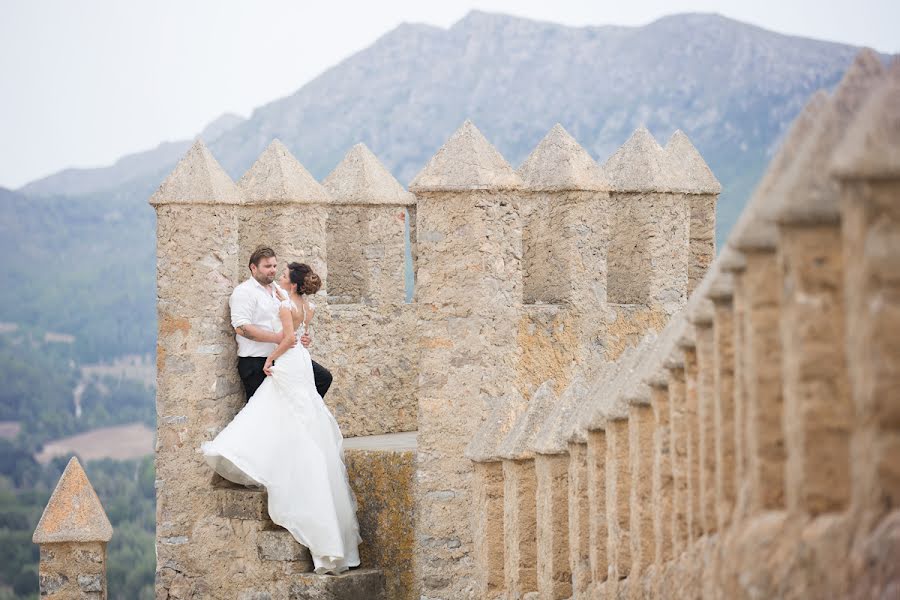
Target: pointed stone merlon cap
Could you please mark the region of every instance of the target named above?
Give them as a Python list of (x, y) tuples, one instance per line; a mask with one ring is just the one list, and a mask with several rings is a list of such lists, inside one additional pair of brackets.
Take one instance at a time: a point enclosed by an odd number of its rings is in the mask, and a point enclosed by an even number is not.
[(712, 283), (719, 271), (718, 261), (714, 261), (701, 281), (694, 291), (689, 299), (685, 309), (688, 320), (696, 326), (707, 327), (713, 325), (714, 311), (714, 307), (708, 295)]
[(827, 93), (820, 91), (813, 95), (791, 126), (789, 131), (734, 227), (729, 237), (729, 243), (735, 249), (745, 251), (774, 249), (777, 239), (777, 229), (772, 219), (775, 204), (771, 201), (779, 194), (778, 186), (784, 183), (784, 177), (803, 150), (818, 120), (824, 112), (829, 101)]
[(679, 183), (676, 191), (688, 194), (707, 195), (718, 195), (721, 191), (721, 185), (704, 159), (685, 133), (680, 130), (676, 130), (667, 143), (665, 150)]
[(49, 500), (32, 538), (35, 544), (67, 542), (108, 542), (112, 537), (113, 529), (97, 496), (77, 458), (73, 457), (69, 462)]
[(633, 377), (636, 369), (655, 336), (648, 336), (643, 337), (633, 352), (625, 352), (619, 360), (619, 366), (615, 376), (608, 384), (598, 391), (584, 420), (584, 427), (588, 430), (595, 430), (604, 429), (609, 421), (627, 418), (627, 403), (622, 396)]
[(726, 244), (722, 249), (717, 259), (721, 272), (738, 273), (746, 270), (746, 257), (740, 252), (734, 249), (732, 245)]
[(202, 141), (198, 139), (149, 200), (150, 204), (155, 206), (169, 204), (237, 204), (242, 202), (242, 193), (216, 160)]
[(672, 167), (672, 162), (653, 136), (645, 127), (639, 127), (631, 136), (604, 164), (602, 171), (609, 183), (611, 191), (620, 192), (674, 192), (683, 185)]
[(883, 85), (872, 94), (849, 127), (843, 140), (835, 152), (832, 162), (832, 171), (838, 179), (847, 180), (861, 179), (872, 180), (900, 180), (900, 58), (895, 58)]
[(677, 340), (682, 336), (686, 326), (684, 312), (682, 311), (673, 316), (669, 323), (660, 334), (654, 349), (653, 354), (647, 362), (646, 368), (642, 375), (644, 381), (649, 387), (664, 388), (668, 386), (668, 377), (667, 362), (675, 347)]
[(829, 164), (834, 151), (844, 137), (849, 124), (869, 97), (885, 80), (885, 71), (877, 54), (867, 49), (860, 52), (842, 79), (818, 120), (800, 154), (791, 166), (784, 178), (784, 182), (775, 188), (773, 218), (778, 224), (791, 225), (839, 224), (840, 220), (840, 188), (829, 175)]
[(734, 290), (734, 273), (730, 271), (725, 271), (720, 268), (716, 270), (710, 281), (710, 284), (706, 292), (706, 297), (714, 302), (725, 302), (729, 301), (733, 298)]
[[(591, 414), (594, 401), (597, 396), (613, 379), (619, 367), (619, 362), (607, 362), (594, 373), (592, 379), (588, 382), (586, 397), (580, 403), (568, 429), (567, 436), (567, 443), (587, 443), (587, 422)], [(632, 352), (634, 348), (630, 348), (625, 352)]]
[(521, 414), (499, 446), (498, 453), (502, 459), (515, 460), (522, 460), (533, 458), (532, 446), (535, 438), (546, 419), (553, 410), (558, 401), (554, 389), (553, 381), (546, 381), (536, 390), (528, 404), (527, 410)]
[(565, 454), (568, 450), (567, 443), (572, 421), (576, 418), (579, 408), (588, 400), (588, 389), (584, 378), (579, 374), (573, 377), (569, 385), (560, 397), (555, 407), (536, 435), (531, 447), (532, 451), (539, 454), (552, 455)]
[(323, 182), (324, 187), (330, 194), (335, 204), (373, 205), (394, 205), (407, 206), (415, 204), (415, 196), (404, 189), (401, 185), (365, 144), (359, 143), (350, 149), (342, 160)]
[(482, 425), (476, 432), (465, 452), (465, 456), (474, 462), (485, 462), (500, 461), (499, 446), (517, 421), (527, 408), (527, 404), (517, 390), (514, 390), (497, 400), (496, 404)]
[(274, 139), (239, 181), (237, 186), (243, 191), (245, 204), (272, 204), (277, 203), (322, 204), (329, 202), (329, 196), (325, 190), (305, 168), (297, 160), (280, 140)]
[(538, 144), (517, 171), (524, 184), (525, 189), (537, 191), (609, 191), (609, 185), (599, 166), (584, 149), (560, 124), (556, 124)]
[(468, 191), (481, 190), (508, 190), (521, 188), (523, 182), (499, 152), (492, 146), (471, 121), (467, 120), (448, 140), (431, 159), (425, 167), (412, 181), (408, 188), (412, 192)]

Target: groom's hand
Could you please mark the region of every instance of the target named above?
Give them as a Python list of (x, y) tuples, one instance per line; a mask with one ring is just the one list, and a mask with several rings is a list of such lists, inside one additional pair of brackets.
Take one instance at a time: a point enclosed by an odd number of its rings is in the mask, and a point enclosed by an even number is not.
[(302, 344), (305, 348), (308, 348), (311, 344), (311, 338), (308, 333), (304, 333), (300, 338), (300, 340)]

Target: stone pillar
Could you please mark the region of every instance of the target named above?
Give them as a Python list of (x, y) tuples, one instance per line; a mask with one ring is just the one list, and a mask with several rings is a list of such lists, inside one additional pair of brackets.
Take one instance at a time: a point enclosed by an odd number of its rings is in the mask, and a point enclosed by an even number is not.
[(314, 347), (334, 374), (333, 391), (328, 393), (327, 401), (348, 435), (369, 435), (415, 430), (417, 426), (416, 384), (418, 377), (414, 332), (416, 308), (406, 302), (405, 285), (406, 217), (416, 199), (401, 186), (365, 145), (357, 143), (322, 183), (332, 200), (328, 208), (327, 238), (330, 275), (327, 310), (319, 327), (328, 334), (319, 337)]
[(651, 391), (647, 386), (641, 385), (642, 393), (633, 398), (630, 404), (628, 424), (629, 432), (630, 496), (631, 570), (632, 585), (639, 586), (638, 579), (655, 560), (654, 510), (653, 481), (655, 422), (654, 409), (651, 403)]
[(590, 499), (589, 512), (589, 552), (592, 587), (598, 586), (608, 579), (609, 560), (607, 542), (608, 533), (607, 518), (607, 494), (606, 487), (607, 453), (606, 430), (599, 428), (587, 430), (587, 473), (588, 495)]
[(158, 597), (205, 595), (235, 566), (234, 535), (226, 535), (217, 518), (217, 493), (211, 484), (214, 477), (198, 450), (233, 418), (245, 401), (235, 365), (234, 332), (230, 324), (228, 297), (244, 272), (240, 265), (238, 205), (242, 194), (200, 141), (196, 142), (150, 200), (157, 212), (157, 299), (158, 321), (157, 375), (157, 438), (156, 449), (157, 503), (156, 534), (157, 568), (156, 589)]
[(665, 149), (676, 176), (682, 181), (675, 189), (685, 194), (690, 214), (689, 243), (690, 252), (688, 270), (688, 294), (690, 295), (699, 284), (716, 255), (715, 239), (716, 205), (722, 187), (686, 134), (677, 129), (667, 143)]
[(608, 330), (609, 359), (615, 359), (624, 347), (635, 344), (646, 331), (660, 331), (671, 316), (683, 306), (687, 297), (688, 282), (690, 213), (684, 194), (675, 191), (679, 181), (665, 152), (643, 126), (604, 164), (603, 171), (610, 184), (610, 238), (608, 256), (607, 297), (611, 315)]
[(688, 500), (687, 459), (688, 451), (685, 379), (685, 364), (683, 352), (679, 349), (675, 355), (670, 357), (665, 367), (669, 370), (668, 389), (668, 402), (669, 410), (671, 462), (672, 472), (672, 519), (669, 525), (669, 534), (672, 540), (672, 552), (676, 559), (686, 548), (688, 540)]
[[(697, 428), (698, 438), (695, 445), (698, 449), (695, 465), (699, 472), (695, 505), (700, 509), (695, 521), (701, 534), (711, 533), (715, 531), (717, 522), (716, 515), (715, 489), (716, 455), (715, 449), (716, 427), (714, 406), (715, 402), (715, 352), (712, 303), (704, 297), (698, 297), (690, 318), (694, 326), (696, 348), (697, 374)], [(705, 293), (706, 281), (698, 289), (698, 293)]]
[(475, 474), (473, 487), (475, 519), (474, 530), (474, 559), (476, 578), (476, 593), (479, 598), (494, 598), (500, 596), (505, 590), (504, 570), (505, 566), (504, 520), (504, 481), (502, 463), (499, 453), (499, 446), (527, 408), (527, 404), (514, 389), (510, 394), (500, 400), (479, 429), (466, 451), (466, 456), (475, 463)]
[(416, 288), (418, 352), (419, 365), (418, 410), (417, 540), (421, 549), (416, 567), (424, 596), (435, 597), (462, 597), (475, 586), (471, 568), (473, 540), (472, 529), (472, 463), (464, 458), (464, 451), (483, 416), (483, 412), (507, 392), (514, 383), (517, 326), (522, 296), (521, 258), (521, 230), (515, 204), (521, 182), (513, 170), (470, 122), (466, 122), (447, 142), (409, 186), (417, 198), (417, 283)]
[(695, 330), (690, 323), (686, 328), (686, 334), (678, 341), (684, 353), (685, 394), (683, 416), (683, 429), (686, 452), (685, 459), (685, 510), (688, 537), (687, 541), (689, 545), (702, 534), (700, 514), (700, 477), (699, 444), (700, 432), (698, 413), (699, 402), (698, 383), (698, 365)]
[[(900, 219), (900, 130), (900, 64), (895, 60), (886, 79), (860, 110), (835, 154), (834, 171), (840, 183), (840, 206), (842, 230), (848, 368), (855, 418), (851, 479), (853, 511), (860, 516), (860, 539), (855, 543), (852, 579), (860, 597), (886, 594), (897, 586), (897, 512), (900, 507), (900, 406), (897, 391), (900, 387)], [(880, 519), (883, 525), (875, 529)]]
[(742, 266), (735, 273), (734, 305), (736, 329), (735, 400), (738, 443), (737, 447), (739, 496), (738, 509), (741, 515), (765, 509), (776, 509), (784, 506), (784, 477), (785, 455), (782, 416), (781, 348), (779, 330), (780, 281), (775, 252), (777, 237), (775, 226), (772, 221), (775, 205), (772, 200), (784, 183), (784, 176), (803, 150), (810, 133), (827, 103), (827, 93), (821, 92), (813, 96), (796, 119), (730, 236), (729, 243), (732, 248), (742, 253)]
[(531, 448), (535, 455), (536, 483), (536, 506), (538, 591), (541, 598), (560, 600), (571, 597), (573, 593), (571, 564), (570, 559), (569, 476), (568, 435), (579, 404), (588, 401), (588, 391), (581, 375), (576, 375), (544, 420), (532, 443)]
[(574, 597), (581, 597), (587, 593), (591, 582), (590, 555), (590, 498), (588, 490), (587, 474), (588, 460), (586, 432), (583, 441), (574, 438), (568, 442), (568, 485), (569, 499), (568, 504), (570, 569), (572, 576), (572, 593)]
[(608, 533), (607, 542), (611, 576), (614, 581), (624, 579), (629, 576), (632, 564), (631, 553), (630, 507), (631, 481), (629, 446), (629, 420), (627, 416), (611, 415), (607, 423), (606, 434), (606, 457), (607, 461), (606, 478), (607, 527)]
[(899, 138), (900, 63), (895, 59), (884, 83), (863, 106), (836, 153), (833, 169), (841, 183), (841, 209), (845, 264), (847, 355), (855, 418), (855, 428), (852, 445), (852, 508), (857, 520), (857, 534), (854, 540), (849, 569), (850, 593), (855, 597), (879, 597), (892, 594), (900, 581), (898, 532), (900, 528), (900, 473), (896, 458), (900, 452), (900, 411), (895, 392), (900, 382), (896, 367), (900, 360), (900, 347), (897, 343), (900, 319), (900, 279), (898, 275), (900, 216), (897, 199), (900, 195), (900, 151), (897, 146)]
[(519, 328), (520, 359), (517, 373), (521, 393), (528, 395), (547, 379), (553, 379), (561, 390), (567, 388), (577, 365), (592, 364), (606, 359), (606, 260), (608, 240), (608, 185), (594, 159), (557, 123), (524, 161), (517, 173), (524, 183), (520, 203), (523, 243), (522, 251), (524, 300), (525, 308)]
[[(503, 460), (504, 490), (504, 527), (505, 585), (507, 592), (514, 597), (525, 593), (538, 591), (538, 476), (533, 446), (547, 415), (553, 411), (558, 402), (551, 382), (546, 382), (535, 393), (529, 402), (528, 407), (513, 425), (506, 437), (499, 445), (498, 453)], [(544, 478), (558, 479), (558, 465), (543, 465), (542, 474)]]
[(814, 515), (844, 510), (850, 499), (850, 440), (853, 410), (848, 387), (845, 348), (843, 264), (838, 184), (827, 176), (828, 162), (834, 148), (843, 136), (850, 121), (875, 86), (882, 82), (884, 71), (877, 56), (864, 52), (851, 67), (822, 111), (802, 154), (787, 173), (775, 199), (779, 238), (779, 265), (783, 279), (781, 332), (783, 359), (786, 443), (787, 448), (786, 485), (788, 509)]
[(737, 467), (736, 453), (734, 388), (735, 384), (735, 318), (733, 298), (733, 273), (719, 269), (715, 274), (707, 295), (713, 303), (713, 337), (714, 405), (715, 435), (714, 446), (715, 462), (714, 487), (716, 529), (723, 530), (730, 524), (736, 496), (735, 472)]
[(113, 534), (112, 527), (100, 502), (77, 458), (72, 457), (51, 496), (33, 535), (33, 542), (40, 545), (39, 577), (41, 598), (53, 600), (79, 600), (86, 598), (106, 599), (108, 595), (106, 569), (106, 547)]
[(653, 494), (653, 510), (654, 562), (658, 568), (673, 559), (672, 542), (672, 491), (673, 493), (670, 432), (670, 417), (668, 383), (668, 376), (657, 376), (651, 383), (651, 399), (654, 421), (654, 457), (652, 478)]
[(325, 190), (293, 156), (277, 138), (264, 151), (237, 183), (243, 193), (242, 206), (239, 212), (240, 230), (238, 261), (238, 272), (242, 280), (249, 276), (248, 259), (253, 250), (260, 245), (268, 245), (274, 249), (281, 264), (295, 261), (309, 264), (322, 279), (324, 289), (328, 287), (328, 272), (326, 228), (329, 195)]

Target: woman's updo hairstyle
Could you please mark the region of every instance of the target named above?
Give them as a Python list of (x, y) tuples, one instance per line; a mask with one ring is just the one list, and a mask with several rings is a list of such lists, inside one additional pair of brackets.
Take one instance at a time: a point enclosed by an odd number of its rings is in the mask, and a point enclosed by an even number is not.
[(288, 265), (289, 271), (289, 278), (291, 282), (297, 286), (297, 293), (301, 295), (311, 295), (316, 293), (321, 287), (321, 279), (312, 269), (309, 265), (301, 263), (293, 262)]

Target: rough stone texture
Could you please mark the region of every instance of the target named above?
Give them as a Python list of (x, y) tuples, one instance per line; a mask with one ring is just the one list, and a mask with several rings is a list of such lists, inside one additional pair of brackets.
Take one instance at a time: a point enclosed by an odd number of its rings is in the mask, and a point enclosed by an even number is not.
[(417, 195), (416, 355), (419, 363), (418, 402), (419, 441), (417, 491), (417, 570), (422, 594), (431, 598), (463, 598), (474, 593), (472, 515), (472, 464), (463, 453), (487, 411), (515, 385), (518, 321), (522, 298), (521, 231), (515, 192), (505, 191), (519, 186), (518, 177), (470, 123), (466, 124), (452, 137), (410, 187)]
[(242, 194), (218, 163), (203, 142), (198, 139), (149, 200), (151, 205), (158, 206), (165, 204), (236, 204), (243, 201)]
[(490, 462), (497, 461), (501, 458), (500, 447), (519, 420), (526, 412), (529, 405), (518, 392), (518, 390), (514, 388), (495, 403), (493, 409), (476, 432), (466, 450), (466, 457), (475, 462)]
[(278, 139), (274, 139), (238, 182), (238, 186), (244, 193), (243, 204), (308, 203), (313, 204), (328, 203), (329, 197), (325, 190)]
[(669, 420), (670, 432), (669, 436), (670, 458), (672, 473), (672, 520), (668, 527), (672, 541), (672, 551), (674, 556), (678, 556), (685, 548), (688, 540), (687, 469), (688, 446), (686, 433), (687, 429), (685, 406), (685, 370), (683, 365), (673, 365), (669, 370), (668, 393)]
[(588, 485), (588, 474), (587, 442), (568, 442), (568, 485), (569, 556), (573, 597), (581, 597), (587, 593), (591, 580), (590, 549), (590, 500)]
[[(259, 563), (255, 541), (256, 531), (252, 526), (230, 529), (229, 522), (218, 515), (216, 491), (211, 484), (212, 476), (197, 449), (202, 442), (212, 438), (234, 415), (245, 400), (235, 366), (234, 334), (230, 326), (227, 299), (238, 280), (239, 249), (238, 190), (199, 143), (180, 163), (153, 198), (157, 211), (157, 291), (158, 303), (157, 392), (157, 598), (210, 594), (215, 582), (228, 579), (228, 573), (245, 567), (245, 560), (235, 558), (235, 549), (255, 565)], [(190, 183), (202, 177), (216, 185)], [(247, 573), (246, 578), (252, 580), (256, 573)]]
[(701, 467), (699, 459), (699, 450), (700, 446), (698, 409), (699, 405), (697, 352), (693, 337), (694, 328), (690, 327), (692, 346), (684, 348), (685, 371), (685, 398), (683, 415), (686, 446), (686, 506), (688, 538), (690, 544), (702, 534), (700, 512), (700, 475)]
[(529, 592), (538, 592), (537, 586), (536, 483), (535, 463), (533, 459), (526, 460), (503, 460), (504, 498), (503, 526), (504, 530), (504, 576), (506, 592), (513, 597), (519, 597)]
[[(589, 502), (589, 558), (591, 579), (593, 588), (606, 581), (608, 576), (609, 558), (607, 542), (608, 531), (607, 512), (607, 495), (606, 486), (607, 452), (606, 431), (602, 429), (593, 429), (587, 431), (587, 482)], [(596, 589), (590, 590), (600, 597)]]
[[(881, 515), (896, 509), (900, 503), (900, 467), (896, 458), (900, 449), (900, 405), (895, 391), (900, 388), (900, 345), (897, 333), (900, 321), (900, 205), (896, 200), (900, 191), (900, 177), (891, 179), (845, 179), (842, 183), (842, 231), (848, 368), (855, 416), (855, 428), (852, 452), (852, 487), (855, 506), (862, 512), (863, 528), (872, 527)], [(884, 107), (885, 116), (896, 115), (896, 107)]]
[(334, 304), (321, 302), (312, 328), (313, 344), (310, 349), (313, 358), (331, 370), (334, 379), (325, 401), (336, 418), (345, 436), (364, 436), (417, 430), (416, 390), (419, 374), (415, 353), (416, 341), (414, 332), (417, 315), (411, 304), (393, 303), (377, 306), (366, 306), (359, 304)]
[(715, 490), (717, 527), (719, 531), (729, 525), (736, 497), (735, 409), (734, 400), (735, 370), (734, 312), (732, 298), (715, 300), (715, 314), (713, 331), (714, 339), (714, 377), (715, 461), (716, 465), (714, 486)]
[(81, 541), (63, 542), (42, 542), (38, 575), (41, 597), (53, 600), (82, 600), (86, 598), (105, 600), (108, 593), (106, 581), (106, 541)]
[(589, 190), (608, 191), (610, 186), (600, 168), (590, 156), (558, 122), (547, 134), (524, 161), (517, 172), (527, 189), (546, 191), (579, 190)]
[(412, 181), (409, 186), (410, 191), (417, 194), (421, 192), (489, 190), (507, 190), (520, 188), (522, 181), (500, 154), (484, 137), (471, 121), (466, 120), (438, 151)]
[(412, 217), (409, 206), (416, 201), (363, 144), (355, 145), (323, 183), (332, 198), (328, 210), (327, 233), (328, 260), (331, 272), (328, 284), (328, 303), (317, 319), (316, 328), (323, 332), (314, 346), (315, 355), (331, 369), (335, 379), (326, 400), (345, 432), (351, 435), (367, 435), (417, 429), (416, 383), (418, 376), (415, 354), (415, 309), (405, 302), (406, 221)]
[(358, 503), (357, 513), (363, 541), (359, 548), (362, 566), (377, 566), (382, 572), (385, 597), (392, 600), (411, 600), (419, 596), (418, 583), (415, 579), (413, 565), (416, 548), (415, 529), (415, 500), (414, 496), (415, 452), (409, 451), (351, 449), (345, 451), (345, 460), (351, 485)]
[(747, 293), (747, 328), (744, 342), (747, 348), (744, 377), (746, 382), (746, 411), (742, 416), (746, 422), (746, 444), (750, 493), (748, 507), (750, 511), (773, 510), (784, 507), (784, 478), (785, 456), (782, 410), (781, 344), (779, 332), (780, 304), (780, 285), (773, 285), (779, 278), (775, 253), (766, 251), (753, 251), (746, 254), (747, 268), (743, 277)]
[(409, 206), (415, 204), (415, 197), (400, 184), (365, 144), (360, 143), (353, 146), (347, 153), (343, 159), (323, 181), (323, 186), (335, 201), (344, 204), (360, 205), (365, 204)]
[(655, 451), (654, 445), (654, 414), (651, 405), (631, 405), (628, 423), (629, 443), (629, 461), (631, 474), (629, 507), (631, 544), (631, 563), (630, 578), (641, 577), (645, 570), (655, 559), (653, 506), (653, 467)]
[(391, 596), (384, 593), (382, 573), (376, 569), (368, 569), (362, 568), (336, 576), (317, 576), (309, 574), (297, 576), (287, 590), (287, 595), (283, 596), (276, 592), (271, 595), (272, 600), (285, 597), (289, 600), (343, 600), (351, 598), (357, 598), (369, 600), (390, 600)]
[[(653, 563), (659, 567), (673, 559), (672, 544), (672, 451), (670, 439), (669, 412), (669, 384), (667, 379), (664, 385), (653, 385), (651, 393), (651, 404), (653, 408), (653, 463), (652, 482), (653, 554)], [(649, 557), (641, 556), (642, 565), (650, 562)]]
[(568, 469), (569, 457), (564, 454), (537, 454), (534, 459), (536, 478), (536, 527), (537, 549), (537, 589), (541, 599), (558, 600), (570, 598), (572, 594), (572, 577), (569, 553), (568, 484)]
[(100, 502), (77, 458), (73, 456), (69, 461), (49, 500), (33, 535), (32, 541), (37, 544), (64, 542), (108, 542), (112, 536), (112, 527)]
[(716, 432), (715, 407), (715, 356), (714, 333), (712, 326), (703, 325), (695, 327), (697, 366), (697, 384), (698, 408), (697, 417), (699, 436), (697, 461), (699, 469), (699, 519), (702, 533), (713, 533), (717, 527), (717, 520), (715, 486), (716, 460), (715, 444)]
[(606, 498), (607, 538), (610, 578), (615, 581), (628, 577), (631, 566), (630, 495), (631, 479), (629, 453), (628, 418), (609, 420), (606, 430)]
[(533, 452), (546, 455), (564, 454), (567, 450), (568, 434), (566, 428), (574, 419), (580, 404), (587, 403), (589, 393), (583, 378), (577, 375), (572, 381), (552, 407), (551, 411), (545, 415), (531, 443), (531, 448)]
[(666, 154), (672, 165), (671, 169), (678, 178), (679, 183), (675, 189), (687, 195), (690, 214), (690, 228), (689, 232), (690, 260), (688, 271), (688, 294), (692, 293), (715, 257), (715, 225), (716, 205), (721, 186), (700, 154), (693, 145), (687, 135), (677, 129), (665, 146)]
[(781, 333), (784, 386), (784, 422), (787, 457), (785, 483), (787, 507), (814, 515), (845, 509), (850, 500), (850, 444), (853, 410), (847, 378), (844, 338), (843, 261), (839, 226), (824, 225), (784, 225), (780, 226), (779, 265), (783, 279)]
[(504, 480), (501, 460), (492, 462), (475, 462), (474, 485), (473, 484), (475, 518), (473, 551), (477, 570), (476, 575), (476, 594), (482, 598), (495, 598), (503, 591), (505, 583), (504, 578), (504, 559), (505, 555), (504, 532)]
[(611, 191), (622, 192), (674, 192), (684, 185), (687, 178), (675, 173), (673, 164), (663, 149), (644, 126), (635, 130), (629, 139), (607, 160), (602, 169), (604, 175), (609, 182)]

